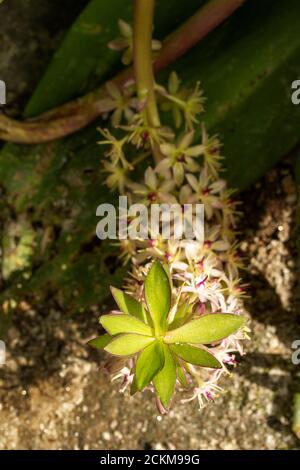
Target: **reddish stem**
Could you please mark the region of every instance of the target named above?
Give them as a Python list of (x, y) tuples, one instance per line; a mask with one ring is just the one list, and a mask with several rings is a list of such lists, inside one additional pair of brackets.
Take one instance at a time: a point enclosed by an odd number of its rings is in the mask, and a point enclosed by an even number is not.
[[(52, 110), (42, 114), (36, 118), (23, 122), (11, 119), (4, 115), (0, 116), (0, 139), (13, 142), (31, 144), (47, 142), (58, 139), (71, 134), (85, 127), (101, 115), (110, 111), (105, 100), (108, 95), (104, 84), (93, 92)], [(212, 0), (198, 10), (195, 14), (164, 40), (163, 46), (153, 65), (156, 73), (165, 68), (185, 53), (232, 14), (246, 0)], [(134, 79), (133, 67), (124, 70), (114, 77), (113, 81), (119, 88), (123, 88), (128, 82)]]

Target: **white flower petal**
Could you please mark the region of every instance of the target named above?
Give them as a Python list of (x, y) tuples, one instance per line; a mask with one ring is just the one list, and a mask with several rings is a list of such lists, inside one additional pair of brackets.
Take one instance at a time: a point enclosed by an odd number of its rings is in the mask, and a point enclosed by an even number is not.
[(157, 189), (157, 177), (154, 170), (150, 167), (148, 167), (145, 172), (145, 183), (150, 189), (155, 190)]
[(189, 183), (192, 189), (196, 192), (198, 192), (199, 188), (199, 184), (195, 176), (191, 174), (187, 174), (186, 176), (187, 180)]

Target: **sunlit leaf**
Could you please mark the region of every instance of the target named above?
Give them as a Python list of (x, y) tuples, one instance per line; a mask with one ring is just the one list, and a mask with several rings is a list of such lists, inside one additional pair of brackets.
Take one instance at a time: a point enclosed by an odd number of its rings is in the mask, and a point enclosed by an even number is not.
[(157, 393), (160, 398), (162, 403), (164, 407), (168, 407), (168, 406), (173, 395), (176, 381), (176, 367), (175, 362), (168, 346), (163, 344), (163, 349), (165, 361), (164, 366), (160, 372), (154, 377), (153, 382)]
[(136, 334), (125, 334), (118, 337), (112, 341), (109, 345), (104, 348), (109, 353), (119, 356), (127, 356), (132, 355), (140, 351), (148, 346), (154, 341), (154, 338), (148, 336), (144, 336)]
[(168, 343), (184, 343), (205, 344), (209, 344), (220, 340), (227, 337), (235, 332), (244, 325), (245, 321), (244, 317), (232, 314), (223, 314), (212, 314), (206, 315), (198, 319), (190, 321), (181, 327), (170, 331), (166, 334), (165, 341)]
[(147, 317), (145, 309), (143, 305), (134, 298), (121, 290), (111, 286), (111, 291), (114, 298), (119, 308), (123, 313), (132, 315), (141, 320), (146, 322)]
[(216, 368), (221, 368), (220, 362), (211, 354), (207, 351), (187, 344), (179, 344), (177, 345), (171, 345), (171, 350), (182, 359), (191, 364), (198, 365), (203, 367)]
[(145, 280), (145, 296), (148, 308), (154, 324), (157, 333), (162, 333), (165, 326), (171, 303), (171, 292), (169, 278), (161, 264), (158, 262), (154, 262)]
[(159, 371), (163, 368), (165, 359), (162, 345), (159, 341), (155, 341), (154, 343), (149, 346), (142, 352), (138, 358), (136, 365), (135, 378), (137, 387), (140, 391), (144, 389), (152, 380)]
[(134, 333), (143, 335), (152, 336), (152, 329), (147, 325), (138, 319), (130, 315), (124, 314), (111, 314), (109, 315), (104, 315), (100, 317), (100, 322), (103, 327), (107, 330), (109, 334), (114, 335), (125, 333)]
[(108, 334), (104, 334), (91, 340), (87, 343), (88, 345), (93, 347), (97, 349), (103, 349), (110, 343), (113, 338), (113, 337)]

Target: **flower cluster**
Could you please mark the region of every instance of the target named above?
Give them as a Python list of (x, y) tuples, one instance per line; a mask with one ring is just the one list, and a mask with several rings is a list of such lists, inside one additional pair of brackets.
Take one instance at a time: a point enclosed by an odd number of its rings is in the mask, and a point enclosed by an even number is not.
[[(200, 203), (204, 205), (205, 215), (205, 243), (195, 240), (166, 240), (149, 232), (149, 239), (119, 240), (122, 259), (126, 262), (131, 262), (131, 272), (124, 284), (125, 292), (114, 290), (113, 294), (119, 310), (99, 320), (108, 333), (90, 343), (116, 356), (117, 371), (114, 379), (121, 379), (122, 391), (129, 385), (132, 393), (148, 387), (157, 394), (159, 411), (165, 412), (173, 396), (182, 394), (182, 401), (198, 400), (200, 407), (213, 400), (222, 390), (219, 384), (221, 377), (230, 373), (236, 362), (235, 353), (243, 354), (242, 340), (247, 339), (249, 330), (243, 320), (243, 298), (245, 290), (239, 277), (239, 270), (243, 265), (236, 239), (235, 224), (237, 204), (232, 198), (233, 191), (227, 189), (226, 182), (221, 176), (222, 164), (221, 146), (217, 136), (210, 136), (201, 120), (204, 100), (199, 82), (192, 91), (183, 87), (174, 71), (166, 88), (160, 85), (154, 88), (163, 124), (155, 127), (150, 124), (142, 104), (138, 102), (131, 84), (129, 89), (117, 90), (115, 84), (109, 85), (110, 96), (115, 99), (111, 122), (113, 130), (103, 129), (101, 133), (105, 140), (100, 143), (108, 146), (103, 165), (107, 174), (106, 183), (108, 187), (128, 196), (133, 203), (142, 203), (146, 205), (167, 203), (179, 205)], [(153, 285), (154, 297), (169, 296), (168, 305), (159, 315), (165, 316), (165, 326), (157, 327), (154, 312), (160, 309), (147, 296), (147, 280), (158, 264), (169, 277), (169, 294), (161, 293), (162, 274)], [(188, 335), (184, 338), (172, 333), (190, 324), (208, 318), (212, 321), (207, 326), (212, 331), (224, 332), (203, 343)], [(175, 364), (172, 368), (172, 393), (167, 394), (171, 384), (162, 380), (163, 371), (170, 366), (170, 361)], [(131, 31), (120, 22), (127, 41), (126, 45), (131, 47)], [(237, 320), (236, 327), (226, 329), (226, 315)], [(209, 354), (209, 360), (199, 360), (199, 352)], [(136, 224), (138, 220), (132, 219), (128, 224)], [(171, 338), (172, 347), (165, 349)], [(137, 176), (143, 172), (142, 183)], [(218, 327), (212, 322), (216, 319)]]

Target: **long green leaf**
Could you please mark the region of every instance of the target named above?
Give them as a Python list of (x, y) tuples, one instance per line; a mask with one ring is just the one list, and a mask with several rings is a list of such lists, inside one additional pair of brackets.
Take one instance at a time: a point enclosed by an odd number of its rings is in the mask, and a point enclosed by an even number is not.
[(133, 355), (150, 345), (155, 339), (148, 336), (144, 336), (137, 334), (125, 334), (118, 337), (108, 344), (104, 349), (108, 352), (114, 355), (121, 356), (128, 356)]
[(194, 347), (188, 344), (179, 344), (175, 345), (171, 345), (171, 350), (178, 356), (182, 359), (191, 364), (198, 365), (203, 367), (214, 368), (218, 369), (222, 367), (219, 361), (210, 353), (206, 350)]
[(205, 121), (211, 134), (218, 133), (223, 144), (223, 152), (226, 157), (225, 164), (227, 168), (226, 177), (233, 187), (244, 189), (260, 177), (283, 156), (287, 154), (300, 140), (300, 106), (293, 105), (291, 99), (291, 83), (300, 77), (300, 40), (299, 29), (300, 1), (291, 0), (287, 3), (280, 0), (252, 0), (247, 2), (227, 22), (206, 38), (188, 54), (176, 64), (175, 68), (186, 83), (193, 84), (196, 77), (201, 81), (207, 101), (205, 106), (206, 110)]
[[(61, 104), (79, 95), (88, 90), (97, 83), (101, 82), (112, 76), (113, 72), (122, 66), (120, 62), (120, 55), (107, 47), (108, 42), (120, 35), (118, 28), (118, 18), (131, 22), (133, 13), (133, 0), (92, 0), (77, 19), (65, 37), (61, 46), (58, 50), (37, 88), (26, 109), (26, 116), (32, 116), (48, 110)], [(159, 38), (167, 34), (199, 8), (207, 0), (185, 0), (184, 4), (175, 0), (164, 1), (160, 0), (157, 3), (155, 22), (155, 35)]]
[(88, 342), (88, 345), (93, 347), (97, 349), (103, 349), (110, 343), (113, 338), (108, 334), (104, 334), (104, 335), (97, 337), (93, 339)]
[(138, 319), (130, 315), (124, 314), (112, 314), (108, 315), (104, 315), (100, 317), (100, 322), (103, 327), (107, 330), (109, 334), (114, 335), (125, 333), (134, 333), (143, 335), (152, 336), (153, 334), (152, 329), (147, 325)]
[(145, 322), (146, 322), (147, 318), (146, 312), (144, 307), (141, 302), (139, 302), (134, 298), (121, 290), (113, 287), (111, 287), (111, 291), (114, 298), (119, 308), (123, 313), (135, 316), (137, 318)]
[(155, 341), (155, 342), (146, 348), (139, 356), (136, 365), (135, 374), (135, 378), (137, 389), (141, 391), (149, 384), (159, 371), (163, 369), (165, 359), (163, 349), (161, 344), (159, 341)]
[(167, 274), (162, 266), (159, 262), (154, 262), (145, 280), (145, 296), (147, 305), (154, 324), (155, 329), (158, 334), (162, 333), (165, 327), (166, 321), (171, 305), (171, 293), (170, 282)]
[(168, 343), (183, 343), (206, 344), (210, 344), (214, 342), (219, 341), (234, 333), (245, 324), (245, 319), (241, 316), (230, 314), (223, 314), (209, 314), (195, 320), (191, 321), (179, 328), (169, 331), (165, 337), (165, 341)]
[(153, 382), (157, 393), (164, 407), (167, 408), (173, 395), (176, 381), (176, 365), (172, 355), (168, 346), (164, 344), (163, 346), (164, 358), (165, 359), (164, 366), (160, 372), (154, 377)]

